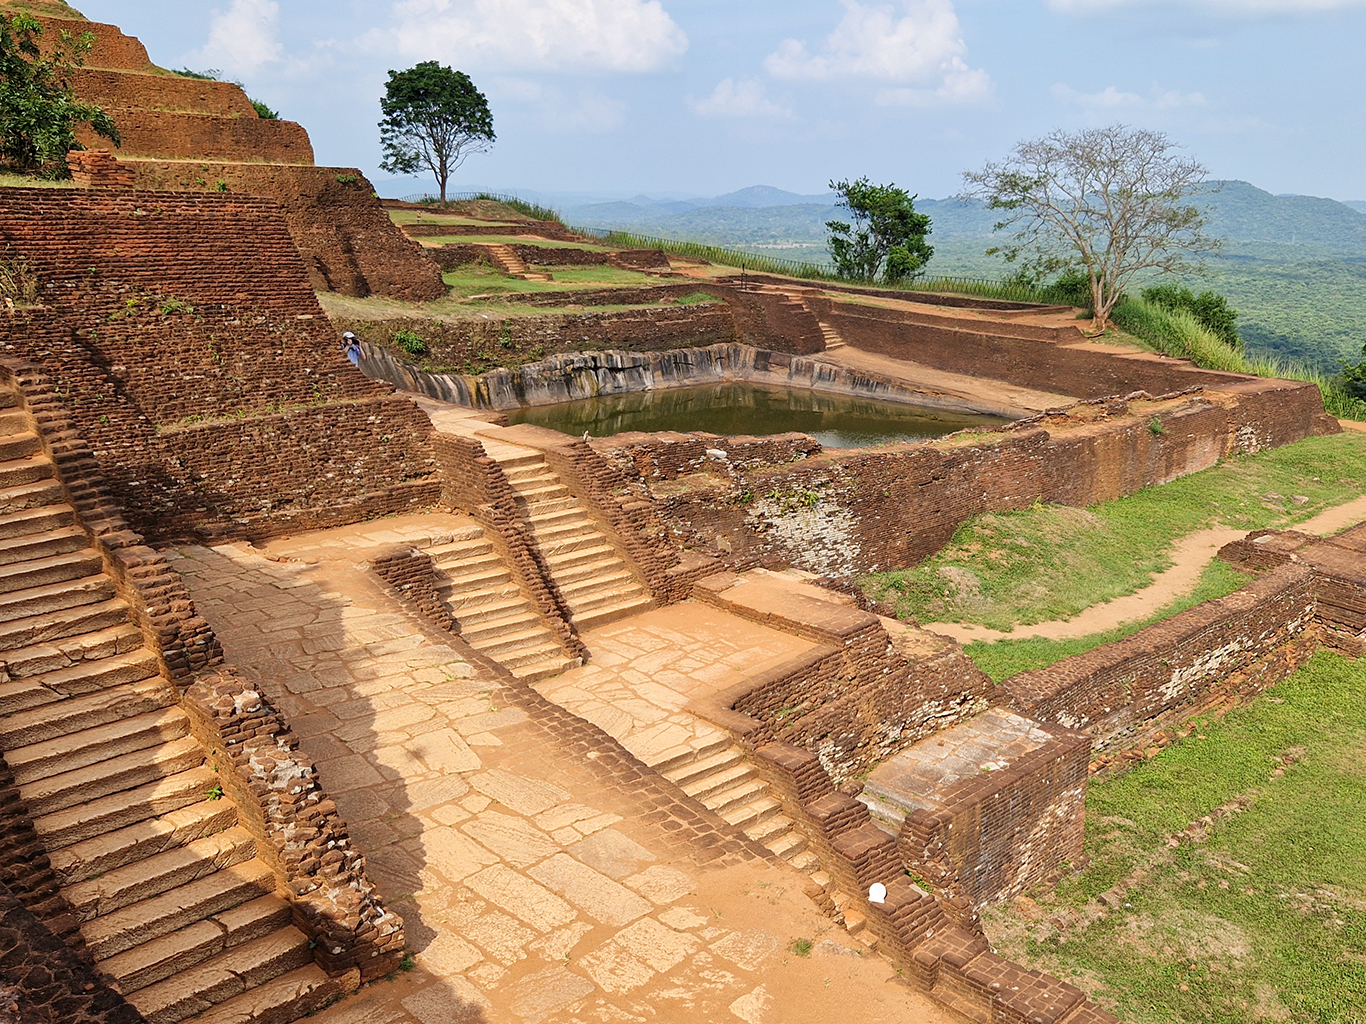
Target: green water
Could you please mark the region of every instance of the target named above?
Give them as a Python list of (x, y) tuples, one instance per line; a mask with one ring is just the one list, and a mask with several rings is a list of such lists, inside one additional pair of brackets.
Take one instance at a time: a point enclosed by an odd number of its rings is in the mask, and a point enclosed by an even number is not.
[(703, 431), (723, 435), (766, 435), (797, 431), (814, 436), (824, 447), (851, 448), (936, 438), (964, 429), (989, 427), (1008, 422), (998, 417), (943, 412), (920, 406), (830, 394), (803, 389), (764, 387), (743, 383), (722, 384), (622, 394), (547, 406), (525, 408), (507, 413), (512, 423), (529, 423), (576, 435), (608, 436), (631, 431)]

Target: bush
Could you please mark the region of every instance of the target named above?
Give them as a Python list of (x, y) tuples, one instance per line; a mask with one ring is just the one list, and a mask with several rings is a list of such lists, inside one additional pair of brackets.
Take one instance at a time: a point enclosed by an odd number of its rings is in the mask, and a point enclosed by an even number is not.
[(1187, 311), (1203, 326), (1226, 344), (1236, 349), (1242, 350), (1243, 342), (1236, 329), (1237, 311), (1229, 306), (1225, 297), (1209, 290), (1196, 295), (1188, 287), (1172, 284), (1163, 284), (1144, 289), (1142, 293), (1143, 300), (1172, 312)]
[[(1366, 401), (1366, 361), (1355, 364), (1347, 364), (1343, 366), (1340, 376), (1344, 390), (1355, 399)], [(1366, 355), (1366, 346), (1363, 346), (1363, 354)]]
[(406, 352), (416, 356), (425, 356), (430, 352), (424, 339), (411, 330), (402, 329), (395, 332), (392, 337), (393, 342)]
[(1088, 275), (1076, 271), (1069, 271), (1059, 276), (1053, 283), (1044, 286), (1039, 289), (1039, 298), (1043, 301), (1055, 304), (1066, 305), (1082, 309), (1089, 315), (1093, 315), (1093, 295)]
[(478, 193), (472, 198), (476, 201), (489, 201), (498, 202), (515, 210), (523, 215), (535, 220), (548, 221), (563, 224), (562, 218), (556, 210), (513, 196), (506, 196), (489, 193)]
[(263, 102), (255, 99), (249, 99), (249, 101), (256, 112), (259, 118), (269, 120), (278, 120), (280, 116), (278, 111), (271, 108)]

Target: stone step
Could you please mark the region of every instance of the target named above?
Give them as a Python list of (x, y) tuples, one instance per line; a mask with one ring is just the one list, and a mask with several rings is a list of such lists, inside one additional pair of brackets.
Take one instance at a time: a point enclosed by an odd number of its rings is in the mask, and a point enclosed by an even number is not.
[(436, 589), (462, 598), (464, 594), (473, 594), (499, 587), (516, 586), (512, 581), (512, 573), (507, 571), (499, 561), (491, 561), (467, 572), (452, 572), (447, 569), (447, 580), (437, 579)]
[(194, 1018), (196, 1024), (290, 1024), (319, 1011), (346, 993), (341, 981), (327, 976), (315, 963), (287, 973), (253, 988), (244, 994), (220, 1003)]
[(789, 828), (784, 834), (763, 844), (772, 852), (785, 860), (791, 861), (807, 850), (807, 841), (794, 829)]
[(44, 532), (39, 534), (0, 539), (0, 566), (6, 566), (67, 553), (89, 547), (90, 539), (83, 530), (73, 526)]
[(698, 746), (682, 745), (662, 751), (658, 756), (649, 762), (651, 767), (660, 772), (666, 774), (692, 763), (705, 760), (732, 747), (730, 739), (721, 733), (715, 737)]
[(519, 482), (534, 478), (544, 477), (554, 479), (555, 475), (547, 467), (542, 456), (536, 455), (531, 455), (516, 463), (499, 460), (499, 464), (507, 480), (515, 486)]
[(27, 458), (41, 451), (41, 443), (36, 433), (26, 428), (12, 433), (0, 434), (0, 461), (9, 461)]
[(580, 615), (576, 614), (572, 616), (574, 626), (581, 631), (587, 631), (654, 608), (655, 603), (652, 597), (645, 595), (637, 599), (597, 608)]
[(128, 718), (102, 726), (39, 743), (6, 751), (4, 757), (20, 786), (51, 776), (75, 770), (131, 752), (183, 737), (189, 732), (189, 718), (182, 710), (172, 707)]
[(255, 841), (247, 830), (238, 825), (228, 829), (110, 871), (99, 876), (64, 887), (63, 896), (79, 919), (83, 921), (105, 916), (119, 909), (153, 897), (233, 865), (253, 858), (256, 854)]
[(770, 818), (743, 830), (747, 837), (754, 841), (766, 844), (781, 839), (783, 835), (792, 830), (794, 822), (784, 814), (776, 814)]
[(277, 880), (273, 871), (260, 858), (253, 858), (85, 923), (81, 929), (89, 951), (99, 962), (214, 915), (276, 892)]
[(533, 521), (533, 532), (540, 546), (553, 545), (564, 539), (578, 538), (585, 535), (593, 536), (601, 543), (602, 533), (586, 515), (577, 519), (559, 520), (543, 525)]
[(10, 486), (0, 486), (0, 513), (9, 514), (23, 510), (44, 507), (62, 502), (64, 498), (63, 490), (59, 482), (50, 476)]
[(75, 525), (75, 509), (63, 502), (59, 503), (18, 510), (0, 516), (0, 539), (25, 537)]
[(634, 600), (649, 595), (630, 572), (624, 571), (599, 580), (584, 581), (581, 585), (571, 588), (562, 588), (561, 593), (574, 614), (586, 613), (600, 607)]
[(142, 944), (101, 962), (98, 967), (102, 973), (117, 980), (119, 991), (126, 995), (171, 977), (200, 964), (232, 948), (268, 935), (292, 924), (292, 908), (285, 899), (272, 895), (262, 897), (194, 923), (165, 936)]
[(534, 481), (518, 486), (513, 489), (527, 506), (536, 506), (546, 501), (562, 499), (570, 496), (571, 492), (563, 484), (556, 482), (550, 482), (542, 483)]
[(38, 644), (48, 644), (68, 638), (112, 628), (129, 621), (130, 613), (126, 602), (116, 597), (90, 604), (68, 607), (0, 622), (0, 652), (20, 649)]
[(20, 487), (40, 481), (50, 481), (55, 484), (53, 463), (44, 455), (40, 454), (17, 459), (0, 460), (0, 486), (7, 489)]
[(748, 803), (729, 808), (721, 812), (721, 817), (733, 826), (745, 830), (781, 812), (781, 803), (772, 797), (763, 796)]
[(0, 685), (0, 716), (10, 715), (71, 697), (94, 692), (119, 684), (131, 684), (157, 676), (161, 668), (156, 655), (145, 647), (128, 653), (91, 661), (83, 661), (63, 669), (15, 679)]
[(80, 663), (99, 660), (145, 648), (144, 636), (135, 624), (127, 623), (49, 643), (40, 643), (7, 652), (3, 658), (12, 679), (44, 674), (72, 667)]
[(743, 762), (743, 753), (738, 747), (726, 746), (717, 753), (701, 758), (695, 758), (670, 769), (661, 770), (663, 775), (678, 786), (684, 787), (693, 782)]
[(501, 615), (473, 623), (466, 627), (462, 623), (461, 636), (471, 645), (480, 646), (499, 637), (533, 628), (543, 629), (544, 625), (541, 621), (539, 615), (523, 601), (516, 608)]
[(808, 847), (793, 855), (788, 855), (786, 859), (797, 870), (804, 874), (811, 875), (819, 872), (821, 868), (820, 861)]
[(526, 648), (553, 642), (552, 634), (543, 626), (537, 622), (535, 626), (514, 632), (505, 633), (476, 640), (466, 640), (473, 648), (505, 665), (509, 664), (507, 656), (514, 656)]
[(577, 573), (589, 567), (595, 567), (614, 562), (620, 562), (620, 554), (605, 540), (595, 547), (582, 547), (563, 552), (552, 553), (545, 556), (546, 564), (556, 579), (570, 579), (570, 573)]
[(111, 599), (116, 595), (113, 581), (102, 572), (78, 578), (0, 594), (0, 623), (26, 617), (90, 604)]
[(481, 536), (473, 539), (453, 542), (436, 546), (426, 549), (435, 564), (444, 565), (450, 563), (461, 564), (493, 553), (493, 542)]
[(534, 513), (529, 515), (528, 520), (536, 530), (552, 526), (559, 526), (571, 524), (582, 524), (593, 525), (593, 520), (586, 510), (582, 506), (577, 505), (564, 508), (539, 509)]
[(139, 990), (126, 997), (148, 1024), (173, 1024), (212, 1009), (215, 1005), (244, 994), (289, 972), (314, 964), (308, 937), (291, 924), (260, 938), (229, 949), (210, 959), (171, 978)]
[(694, 778), (681, 786), (683, 792), (697, 800), (703, 800), (738, 787), (755, 778), (754, 769), (741, 760)]
[(7, 387), (0, 387), (0, 408), (16, 408), (20, 407), (21, 403), (19, 395), (16, 389), (12, 385)]
[(462, 630), (486, 622), (513, 615), (534, 616), (526, 600), (517, 592), (510, 595), (502, 595), (479, 602), (451, 602)]
[(27, 413), (16, 405), (5, 405), (0, 412), (0, 435), (9, 436), (33, 431)]
[(52, 852), (49, 859), (52, 865), (66, 884), (83, 881), (231, 828), (238, 823), (237, 807), (228, 799), (200, 801), (167, 813), (95, 837)]
[(34, 827), (50, 852), (207, 800), (218, 781), (217, 774), (210, 768), (203, 766), (46, 815), (34, 818)]
[(509, 669), (518, 680), (526, 682), (533, 682), (558, 675), (579, 664), (578, 660), (561, 655), (556, 657)]
[(31, 815), (46, 815), (120, 792), (138, 787), (197, 768), (204, 763), (204, 751), (191, 735), (149, 749), (130, 752), (86, 767), (48, 777), (22, 787), (24, 801)]
[(0, 719), (0, 749), (27, 747), (175, 705), (178, 699), (174, 686), (157, 676), (137, 683), (118, 685), (89, 694), (69, 698)]
[(99, 553), (88, 547), (88, 543), (77, 549), (0, 567), (0, 593), (8, 593), (92, 575), (103, 571), (103, 563)]
[(521, 647), (490, 656), (500, 664), (515, 674), (522, 669), (540, 665), (549, 661), (566, 658), (563, 646), (547, 631), (542, 642), (529, 643)]
[(539, 467), (542, 472), (547, 471), (544, 458), (540, 453), (517, 446), (489, 440), (484, 442), (486, 453), (497, 462), (501, 470), (506, 474), (513, 470), (524, 470), (530, 467)]

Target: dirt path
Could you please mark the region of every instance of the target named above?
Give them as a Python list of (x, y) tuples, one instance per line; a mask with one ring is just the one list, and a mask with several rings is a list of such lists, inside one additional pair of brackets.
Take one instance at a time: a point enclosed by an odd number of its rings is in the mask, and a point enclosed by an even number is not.
[[(957, 623), (933, 623), (923, 627), (964, 643), (1038, 637), (1058, 640), (1075, 638), (1109, 630), (1126, 623), (1145, 619), (1193, 590), (1205, 568), (1223, 545), (1244, 536), (1248, 531), (1221, 527), (1194, 532), (1179, 540), (1171, 551), (1172, 566), (1154, 578), (1150, 585), (1133, 594), (1091, 606), (1072, 618), (1016, 627), (1012, 632), (1007, 633), (981, 626)], [(1326, 536), (1366, 520), (1366, 495), (1327, 510), (1294, 528), (1304, 533)]]

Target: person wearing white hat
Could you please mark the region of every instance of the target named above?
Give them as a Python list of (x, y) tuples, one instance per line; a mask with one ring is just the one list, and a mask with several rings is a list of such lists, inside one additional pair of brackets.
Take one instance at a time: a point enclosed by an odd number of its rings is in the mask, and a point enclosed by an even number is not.
[(361, 351), (359, 340), (354, 333), (348, 331), (343, 333), (342, 338), (342, 347), (343, 353), (354, 365), (358, 366), (360, 361)]

